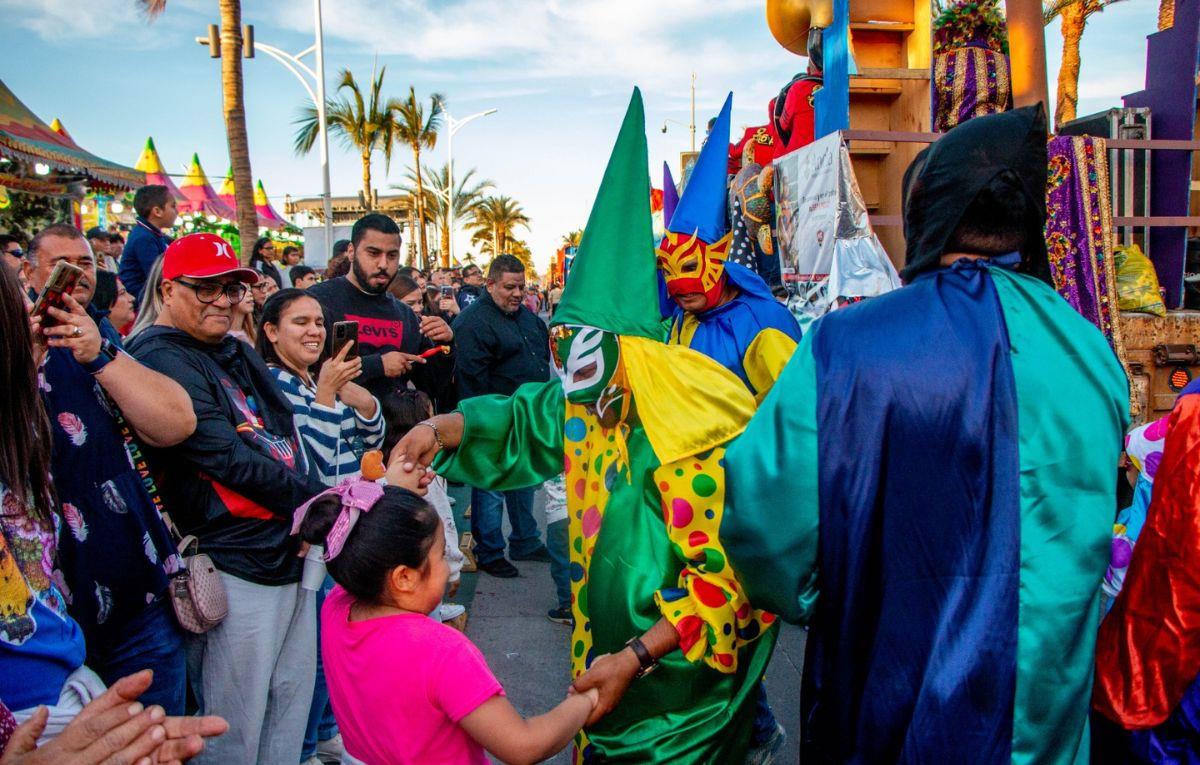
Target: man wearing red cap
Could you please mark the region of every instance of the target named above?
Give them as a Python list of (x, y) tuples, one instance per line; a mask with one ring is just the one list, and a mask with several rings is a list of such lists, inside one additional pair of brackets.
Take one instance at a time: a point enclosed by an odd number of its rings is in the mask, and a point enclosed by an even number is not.
[(301, 566), (296, 539), (289, 534), (292, 510), (325, 487), (311, 475), (293, 423), (292, 408), (255, 350), (229, 335), (234, 307), (260, 275), (241, 265), (229, 244), (213, 234), (193, 234), (172, 242), (163, 255), (162, 311), (155, 325), (137, 336), (130, 349), (139, 360), (177, 380), (189, 392), (198, 422), (195, 434), (177, 446), (152, 452), (151, 457), (162, 476), (163, 497), (182, 533), (197, 536), (200, 550), (212, 557), (228, 595), (229, 614), (221, 624), (196, 639), (201, 657), (200, 682), (205, 713), (220, 714), (231, 722), (231, 733), (195, 761), (202, 763), (253, 762), (269, 765), (295, 765), (299, 758), (315, 676), (316, 622), (313, 594), (299, 588)]

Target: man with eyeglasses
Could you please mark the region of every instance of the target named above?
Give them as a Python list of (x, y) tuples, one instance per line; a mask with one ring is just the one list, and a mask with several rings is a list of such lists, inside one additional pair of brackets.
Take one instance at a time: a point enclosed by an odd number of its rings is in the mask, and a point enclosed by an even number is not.
[(162, 311), (155, 325), (139, 334), (129, 347), (140, 361), (178, 381), (190, 395), (198, 422), (195, 434), (175, 447), (151, 451), (151, 460), (160, 474), (163, 499), (183, 534), (194, 534), (217, 568), (228, 596), (229, 614), (216, 628), (196, 638), (203, 646), (199, 676), (204, 710), (217, 710), (231, 722), (231, 735), (209, 748), (200, 762), (299, 762), (316, 669), (316, 618), (313, 594), (299, 587), (301, 564), (297, 538), (290, 535), (292, 510), (324, 488), (311, 474), (294, 426), (290, 405), (261, 358), (250, 346), (228, 335), (235, 307), (261, 275), (241, 265), (228, 242), (214, 234), (187, 235), (171, 244), (163, 254)]

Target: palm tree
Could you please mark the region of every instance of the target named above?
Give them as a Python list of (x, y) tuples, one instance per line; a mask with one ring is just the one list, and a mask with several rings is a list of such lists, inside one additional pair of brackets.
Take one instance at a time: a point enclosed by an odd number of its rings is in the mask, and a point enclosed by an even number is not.
[(1175, 0), (1160, 0), (1158, 19), (1158, 29), (1161, 31), (1172, 27), (1174, 23)]
[(564, 235), (562, 239), (563, 246), (569, 248), (573, 247), (578, 248), (582, 240), (583, 233), (583, 229), (577, 229)]
[(1081, 65), (1080, 52), (1080, 42), (1089, 17), (1122, 0), (1043, 0), (1044, 20), (1047, 25), (1055, 18), (1060, 18), (1063, 43), (1062, 60), (1058, 77), (1055, 122), (1058, 127), (1075, 118), (1078, 101), (1078, 84)]
[[(372, 78), (366, 98), (350, 70), (344, 68), (339, 75), (338, 92), (348, 91), (350, 98), (343, 94), (338, 100), (328, 99), (326, 107), (326, 125), (331, 132), (340, 136), (347, 147), (357, 149), (361, 156), (364, 207), (369, 210), (372, 206), (372, 176), (371, 165), (374, 152), (382, 149), (385, 160), (385, 168), (390, 168), (392, 149), (397, 134), (398, 126), (395, 115), (399, 102), (393, 98), (384, 102), (382, 94), (382, 84), (386, 70), (386, 65)], [(315, 104), (309, 104), (302, 109), (294, 144), (296, 155), (305, 155), (311, 151), (319, 135), (318, 115)]]
[[(486, 193), (495, 187), (491, 180), (474, 180), (475, 168), (455, 179), (453, 195), (450, 191), (449, 166), (444, 163), (440, 168), (423, 167), (423, 204), (426, 210), (426, 220), (437, 227), (441, 244), (440, 263), (443, 268), (449, 267), (450, 213), (451, 207), (448, 200), (453, 199), (453, 219), (458, 220), (468, 220)], [(391, 187), (406, 192), (415, 199), (418, 194), (416, 173), (410, 169), (407, 174), (407, 183)]]
[(490, 196), (481, 201), (473, 213), (470, 225), (472, 232), (472, 244), (481, 246), (481, 251), (488, 251), (494, 255), (510, 253), (509, 242), (518, 226), (529, 229), (530, 220), (518, 202), (507, 196)]
[[(222, 74), (223, 109), (229, 150), (234, 179), (239, 234), (241, 241), (254, 241), (258, 233), (258, 221), (254, 199), (254, 184), (249, 155), (244, 103), (244, 93), (241, 55), (243, 46), (240, 0), (218, 0), (220, 16), (220, 42)], [(136, 0), (151, 21), (166, 10), (168, 0)], [(243, 248), (241, 255), (243, 262), (249, 262), (248, 248)]]
[(407, 99), (398, 102), (395, 108), (395, 117), (397, 124), (395, 140), (408, 146), (413, 154), (413, 169), (415, 176), (418, 231), (417, 237), (421, 262), (428, 265), (428, 250), (424, 223), (426, 219), (424, 186), (420, 160), (421, 149), (434, 149), (442, 123), (445, 97), (437, 93), (432, 94), (428, 114), (424, 103), (417, 100), (414, 88), (410, 86), (410, 93)]

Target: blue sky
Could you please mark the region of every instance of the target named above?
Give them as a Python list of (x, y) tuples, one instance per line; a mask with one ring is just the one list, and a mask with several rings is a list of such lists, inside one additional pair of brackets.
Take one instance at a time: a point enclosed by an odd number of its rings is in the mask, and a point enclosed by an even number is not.
[[(703, 124), (731, 89), (734, 93), (734, 132), (765, 121), (767, 100), (804, 64), (771, 39), (758, 0), (324, 0), (328, 78), (333, 84), (340, 68), (350, 68), (365, 82), (375, 61), (388, 67), (384, 90), (398, 97), (412, 84), (420, 97), (436, 90), (445, 93), (456, 118), (494, 106), (501, 111), (460, 130), (454, 143), (457, 172), (472, 167), (523, 204), (533, 223), (527, 238), (539, 266), (546, 264), (564, 232), (583, 227), (632, 86), (643, 87), (652, 168), (688, 149), (688, 131), (672, 123), (666, 134), (660, 132), (665, 119), (688, 123), (689, 73), (697, 72), (697, 121)], [(192, 41), (217, 19), (216, 0), (171, 0), (162, 18), (149, 25), (129, 0), (0, 0), (1, 78), (43, 119), (61, 118), (81, 146), (108, 158), (132, 165), (148, 135), (153, 136), (168, 170), (180, 173), (195, 150), (215, 183), (228, 167), (220, 100), (219, 63)], [(298, 159), (291, 150), (295, 115), (307, 97), (298, 82), (278, 64), (262, 55), (244, 63), (248, 125), (253, 169), (279, 207), (286, 192), (295, 197), (317, 196), (321, 187), (317, 154)], [(1080, 114), (1119, 105), (1120, 95), (1142, 88), (1146, 35), (1155, 31), (1157, 1), (1127, 0), (1092, 18), (1084, 39)], [(258, 40), (295, 52), (312, 42), (312, 3), (308, 0), (243, 0), (244, 21), (255, 24)], [(359, 159), (334, 143), (331, 158), (334, 194), (354, 194), (361, 187)], [(412, 157), (398, 150), (387, 175), (381, 158), (375, 162), (375, 185), (385, 194), (389, 183), (400, 183)], [(1062, 45), (1056, 23), (1046, 30), (1052, 92)], [(441, 143), (426, 163), (445, 162), (445, 146)]]

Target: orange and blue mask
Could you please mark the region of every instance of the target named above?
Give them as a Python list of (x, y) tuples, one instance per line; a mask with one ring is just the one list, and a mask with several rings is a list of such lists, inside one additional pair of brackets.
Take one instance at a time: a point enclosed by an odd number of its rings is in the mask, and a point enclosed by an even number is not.
[(677, 301), (685, 294), (703, 294), (706, 299), (706, 311), (718, 303), (725, 284), (725, 264), (732, 238), (727, 219), (727, 163), (732, 97), (730, 93), (708, 136), (677, 205), (666, 224), (666, 232), (657, 249), (657, 263), (665, 282), (668, 294)]

